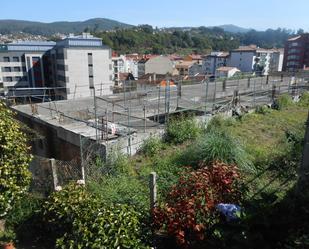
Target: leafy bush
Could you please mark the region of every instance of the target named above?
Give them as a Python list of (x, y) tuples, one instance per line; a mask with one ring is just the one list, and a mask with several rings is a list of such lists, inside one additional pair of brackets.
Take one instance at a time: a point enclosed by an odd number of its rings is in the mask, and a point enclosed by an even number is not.
[(307, 92), (304, 92), (301, 96), (299, 103), (299, 105), (305, 107), (309, 107), (309, 91), (305, 91)]
[(106, 160), (104, 161), (101, 157), (97, 157), (91, 165), (88, 165), (87, 170), (87, 175), (88, 181), (101, 181), (103, 176), (116, 176), (124, 174), (132, 174), (133, 172), (132, 168), (130, 166), (128, 156), (123, 154), (117, 147), (116, 149), (109, 151), (109, 153)]
[(92, 181), (88, 183), (89, 190), (101, 199), (108, 204), (125, 204), (136, 207), (139, 210), (143, 211), (149, 208), (148, 180), (148, 176), (141, 179), (136, 176), (128, 175), (120, 175), (118, 176), (107, 176), (103, 178), (99, 181)]
[(62, 190), (51, 195), (45, 204), (44, 219), (52, 234), (57, 238), (56, 243), (56, 248), (137, 248), (148, 248), (141, 242), (142, 234), (141, 214), (130, 207), (126, 205), (107, 205), (103, 203), (97, 197), (92, 195), (82, 186), (71, 184)]
[(214, 131), (217, 132), (217, 131), (221, 132), (225, 132), (227, 128), (236, 124), (236, 120), (234, 118), (226, 117), (222, 116), (224, 115), (216, 115), (210, 120), (205, 131), (209, 133)]
[(199, 139), (185, 150), (182, 157), (184, 164), (191, 165), (197, 168), (202, 161), (207, 164), (217, 160), (230, 164), (234, 164), (238, 165), (240, 169), (245, 170), (253, 170), (252, 163), (249, 156), (242, 147), (238, 140), (237, 140), (228, 134), (220, 131), (213, 131), (206, 134)]
[(220, 203), (234, 203), (240, 201), (240, 192), (235, 188), (239, 177), (238, 171), (236, 166), (215, 162), (207, 167), (203, 167), (197, 171), (189, 173), (184, 173), (180, 178), (176, 186), (173, 187), (166, 200), (166, 204), (154, 209), (154, 222), (157, 229), (165, 229), (169, 235), (175, 238), (179, 245), (188, 247), (197, 240), (204, 240), (206, 234), (216, 222), (217, 214), (215, 211), (215, 206)]
[(147, 139), (146, 139), (143, 143), (140, 149), (141, 152), (147, 156), (153, 156), (159, 152), (164, 146), (160, 138), (156, 137), (151, 137)]
[(200, 133), (201, 133), (201, 129), (197, 123), (192, 117), (189, 117), (182, 115), (177, 118), (172, 118), (169, 122), (166, 127), (166, 131), (165, 136), (166, 141), (173, 143), (178, 144), (185, 142), (185, 141), (197, 138)]
[(276, 109), (281, 110), (282, 110), (294, 105), (294, 103), (290, 95), (286, 94), (282, 94), (284, 95), (280, 95), (276, 101)]
[(3, 243), (7, 243), (14, 242), (16, 238), (16, 233), (15, 235), (14, 231), (10, 230), (7, 230), (3, 232), (0, 231), (0, 246)]
[(256, 113), (265, 115), (266, 114), (271, 112), (271, 109), (269, 107), (265, 106), (257, 106), (255, 110)]
[(13, 118), (13, 113), (9, 110), (8, 110), (4, 104), (0, 102), (0, 190), (0, 218), (5, 217), (15, 201), (19, 199), (27, 190), (30, 184), (31, 175), (28, 169), (29, 162), (31, 161), (31, 156), (27, 142), (27, 137), (21, 132), (19, 123)]

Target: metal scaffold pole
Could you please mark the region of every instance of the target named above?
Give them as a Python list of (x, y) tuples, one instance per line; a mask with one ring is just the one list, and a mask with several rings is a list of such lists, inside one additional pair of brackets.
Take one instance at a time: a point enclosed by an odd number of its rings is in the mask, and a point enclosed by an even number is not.
[(94, 103), (94, 109), (95, 123), (95, 127), (96, 133), (95, 131), (96, 142), (98, 142), (98, 127), (97, 112), (97, 102), (95, 88), (96, 87), (92, 87), (93, 91)]

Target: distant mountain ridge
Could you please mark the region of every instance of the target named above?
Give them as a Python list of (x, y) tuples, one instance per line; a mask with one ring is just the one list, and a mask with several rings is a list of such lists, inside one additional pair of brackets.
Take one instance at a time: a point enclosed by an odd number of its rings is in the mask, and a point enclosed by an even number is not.
[(37, 22), (33, 21), (15, 20), (0, 20), (0, 34), (6, 34), (22, 32), (37, 35), (52, 35), (56, 33), (61, 33), (65, 34), (72, 33), (78, 33), (82, 32), (87, 28), (94, 30), (102, 31), (111, 30), (118, 28), (129, 28), (134, 26), (129, 24), (128, 24), (109, 19), (103, 18), (94, 18), (84, 21), (78, 21), (74, 22), (62, 21), (49, 23)]
[(232, 33), (245, 33), (250, 31), (252, 29), (240, 27), (232, 24), (226, 24), (224, 25), (215, 26), (221, 28), (224, 30), (224, 31)]

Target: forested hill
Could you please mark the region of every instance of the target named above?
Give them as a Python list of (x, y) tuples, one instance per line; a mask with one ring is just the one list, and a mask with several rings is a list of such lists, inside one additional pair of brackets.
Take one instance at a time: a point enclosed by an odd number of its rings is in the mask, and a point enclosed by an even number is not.
[[(211, 50), (220, 50), (227, 51), (236, 48), (240, 45), (247, 45), (254, 44), (264, 48), (282, 48), (289, 37), (295, 35), (296, 33), (290, 30), (280, 28), (275, 30), (269, 29), (265, 31), (259, 31), (251, 30), (247, 32), (239, 33), (233, 33), (224, 31), (223, 29), (218, 27), (210, 28), (203, 27), (186, 29), (162, 29), (164, 30), (154, 29), (148, 25), (142, 25), (131, 29), (117, 30), (113, 32), (92, 32), (97, 36), (101, 37), (104, 43), (120, 53), (133, 53), (131, 52), (147, 53), (164, 54), (178, 52), (176, 53), (184, 54), (193, 52), (204, 53), (208, 52)], [(302, 33), (303, 31), (299, 29), (298, 33)]]
[(49, 36), (58, 33), (66, 34), (73, 33), (78, 33), (82, 32), (87, 29), (91, 30), (98, 31), (112, 30), (116, 28), (129, 28), (134, 26), (128, 24), (122, 23), (117, 21), (104, 18), (95, 18), (84, 21), (68, 22), (63, 21), (48, 23), (37, 22), (18, 20), (0, 20), (0, 34), (9, 34), (21, 32), (28, 33), (34, 35), (42, 35)]

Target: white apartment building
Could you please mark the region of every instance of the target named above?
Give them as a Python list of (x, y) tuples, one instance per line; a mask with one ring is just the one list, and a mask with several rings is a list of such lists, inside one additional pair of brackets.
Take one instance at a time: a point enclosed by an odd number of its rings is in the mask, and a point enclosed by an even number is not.
[(118, 85), (121, 77), (120, 76), (121, 73), (131, 73), (135, 79), (138, 79), (138, 60), (136, 60), (128, 56), (124, 55), (119, 55), (121, 56), (114, 56), (112, 57), (113, 69), (113, 81), (114, 81), (116, 85)]
[(108, 47), (103, 45), (101, 38), (96, 38), (86, 33), (79, 36), (71, 36), (58, 42), (54, 48), (49, 52), (52, 57), (57, 59), (52, 61), (54, 70), (56, 73), (55, 87), (66, 87), (56, 92), (65, 99), (72, 99), (93, 96), (93, 89), (95, 89), (97, 95), (102, 95), (111, 94), (113, 85), (112, 76), (113, 69), (112, 62), (111, 49)]
[(208, 74), (215, 75), (217, 68), (227, 66), (229, 58), (229, 53), (227, 52), (211, 52), (211, 54), (206, 56), (203, 60), (202, 65), (202, 70), (204, 74)]
[[(262, 72), (255, 72), (263, 75), (267, 75), (271, 72), (278, 71), (282, 71), (283, 59), (283, 50), (279, 49), (267, 49), (259, 48), (254, 45), (248, 46), (241, 46), (237, 49), (230, 51), (230, 59), (227, 65), (231, 67), (236, 67), (242, 71), (240, 72), (247, 73), (251, 73), (258, 68), (263, 68)], [(260, 67), (256, 67), (257, 64)]]

